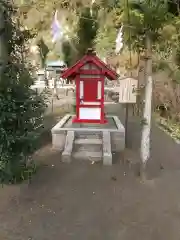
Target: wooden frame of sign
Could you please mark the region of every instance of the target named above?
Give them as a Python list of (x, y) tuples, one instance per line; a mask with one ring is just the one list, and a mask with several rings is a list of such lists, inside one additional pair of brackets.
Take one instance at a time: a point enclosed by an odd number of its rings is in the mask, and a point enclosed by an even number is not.
[(124, 103), (126, 105), (125, 108), (125, 144), (127, 148), (127, 140), (128, 124), (129, 106), (129, 104), (136, 103), (136, 100), (137, 96), (136, 92), (138, 85), (138, 80), (133, 78), (125, 78), (120, 81), (119, 94), (119, 103)]

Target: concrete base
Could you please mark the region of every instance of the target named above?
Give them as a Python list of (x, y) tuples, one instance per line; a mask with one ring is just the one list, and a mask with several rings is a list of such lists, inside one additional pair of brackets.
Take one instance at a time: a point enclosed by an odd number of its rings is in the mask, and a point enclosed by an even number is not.
[(106, 119), (96, 120), (86, 120), (82, 119), (84, 120), (80, 119), (79, 119), (75, 116), (72, 120), (73, 123), (85, 123), (83, 122), (89, 123), (104, 124), (106, 124), (108, 121)]
[(112, 153), (105, 153), (103, 156), (103, 165), (109, 166), (112, 165)]
[(61, 133), (57, 133), (56, 135), (56, 133), (52, 134), (52, 143), (53, 149), (60, 151), (60, 152), (64, 150), (64, 149), (66, 138), (67, 131), (62, 131)]
[(106, 165), (112, 165), (112, 158), (111, 147), (111, 143), (110, 132), (108, 131), (104, 131), (103, 134), (103, 164)]
[(70, 163), (71, 161), (71, 154), (64, 152), (62, 154), (62, 162), (66, 163)]
[(103, 160), (103, 165), (112, 165), (112, 152), (120, 152), (124, 150), (125, 146), (125, 131), (124, 127), (117, 116), (107, 116), (107, 120), (109, 117), (109, 124), (105, 124), (103, 125), (99, 124), (95, 125), (91, 124), (73, 124), (72, 119), (75, 115), (66, 115), (57, 125), (53, 127), (51, 131), (52, 133), (52, 142), (53, 148), (59, 149), (62, 153), (62, 161), (66, 162), (70, 162), (73, 156), (77, 156), (74, 158), (80, 158), (88, 159), (91, 161), (96, 161)]
[(74, 138), (74, 131), (67, 131), (66, 142), (65, 141), (64, 151), (62, 153), (62, 161), (65, 162), (70, 162), (71, 160), (71, 156), (73, 148)]

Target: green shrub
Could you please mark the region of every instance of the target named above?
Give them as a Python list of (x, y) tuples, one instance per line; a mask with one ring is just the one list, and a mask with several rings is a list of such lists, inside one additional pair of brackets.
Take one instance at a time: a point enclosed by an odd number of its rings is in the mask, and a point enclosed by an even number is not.
[(20, 31), (12, 20), (12, 17), (15, 12), (12, 6), (4, 4), (5, 13), (6, 35), (6, 43), (8, 60), (5, 64), (5, 66), (1, 72), (0, 81), (0, 182), (15, 182), (23, 180), (30, 176), (35, 169), (35, 165), (33, 163), (29, 164), (29, 159), (37, 147), (39, 133), (38, 129), (43, 127), (43, 117), (42, 117), (46, 107), (44, 93), (39, 94), (30, 88), (33, 82), (32, 74), (30, 73), (29, 69), (22, 59), (21, 48), (30, 37), (29, 32), (27, 31)]
[(76, 113), (76, 106), (75, 102), (72, 106), (72, 109), (73, 113)]

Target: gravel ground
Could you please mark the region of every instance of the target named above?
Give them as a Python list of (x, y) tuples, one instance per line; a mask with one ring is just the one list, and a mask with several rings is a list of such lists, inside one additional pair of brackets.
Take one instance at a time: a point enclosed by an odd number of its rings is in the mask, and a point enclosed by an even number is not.
[[(30, 184), (25, 184), (13, 186), (4, 186), (0, 191), (0, 240), (60, 240), (117, 240), (121, 239), (126, 240), (180, 240), (180, 163), (179, 159), (180, 153), (180, 148), (172, 139), (154, 125), (152, 128), (152, 147), (151, 151), (152, 155), (148, 165), (148, 172), (149, 180), (142, 184), (136, 172), (135, 163), (139, 161), (138, 154), (140, 143), (140, 127), (139, 120), (131, 116), (129, 120), (128, 135), (128, 150), (126, 151), (125, 158), (131, 159), (130, 164), (126, 161), (122, 161), (122, 156), (116, 156), (115, 162), (112, 167), (105, 167), (100, 164), (91, 164), (88, 162), (77, 161), (70, 164), (64, 164), (60, 161), (60, 157), (59, 153), (52, 151), (50, 142), (39, 150), (34, 157), (38, 161), (42, 163), (42, 166)], [(118, 115), (124, 122), (124, 117), (122, 109), (116, 105), (107, 106), (107, 112)]]

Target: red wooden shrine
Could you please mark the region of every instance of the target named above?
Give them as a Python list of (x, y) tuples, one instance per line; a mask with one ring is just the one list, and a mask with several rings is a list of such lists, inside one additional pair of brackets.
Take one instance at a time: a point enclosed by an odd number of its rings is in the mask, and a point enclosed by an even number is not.
[(105, 63), (101, 61), (91, 49), (89, 49), (86, 55), (74, 65), (66, 70), (62, 75), (62, 78), (67, 79), (75, 80), (76, 86), (76, 115), (73, 119), (73, 122), (80, 123), (98, 123), (103, 124), (107, 122), (105, 118), (104, 109), (104, 83), (105, 77), (111, 80), (117, 79), (117, 73), (108, 67)]

